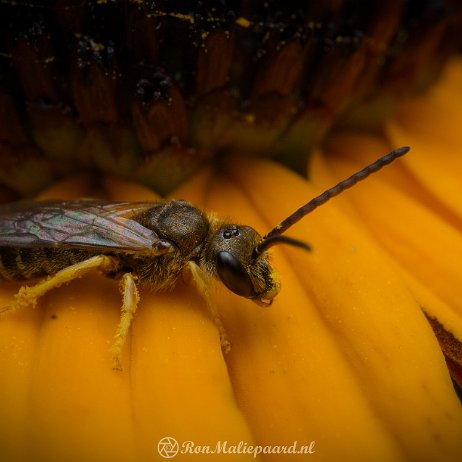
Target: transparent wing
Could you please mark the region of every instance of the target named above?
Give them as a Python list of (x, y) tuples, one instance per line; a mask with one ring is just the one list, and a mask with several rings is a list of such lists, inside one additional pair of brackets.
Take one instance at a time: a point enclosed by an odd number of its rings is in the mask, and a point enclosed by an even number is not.
[(155, 206), (155, 203), (144, 203), (114, 202), (95, 200), (77, 200), (75, 201), (45, 201), (41, 202), (23, 201), (0, 206), (0, 246), (30, 247), (43, 246), (54, 246), (108, 249), (118, 249), (130, 251), (149, 252), (161, 241), (154, 231), (146, 228), (139, 223), (129, 218), (139, 212)]

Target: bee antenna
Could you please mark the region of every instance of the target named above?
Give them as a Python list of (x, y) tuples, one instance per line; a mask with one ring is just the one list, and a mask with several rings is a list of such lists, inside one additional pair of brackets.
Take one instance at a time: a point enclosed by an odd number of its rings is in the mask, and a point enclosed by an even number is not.
[(259, 256), (262, 252), (275, 245), (281, 244), (285, 244), (302, 248), (309, 251), (312, 248), (306, 243), (287, 236), (275, 235), (268, 238), (266, 238), (255, 248), (254, 252), (254, 256)]
[(301, 207), (283, 221), (263, 237), (263, 241), (256, 247), (260, 252), (262, 248), (267, 248), (266, 241), (270, 240), (270, 243), (277, 236), (281, 235), (289, 228), (315, 209), (337, 195), (376, 172), (396, 159), (406, 154), (411, 147), (403, 146), (392, 151), (339, 183), (311, 200), (306, 204)]

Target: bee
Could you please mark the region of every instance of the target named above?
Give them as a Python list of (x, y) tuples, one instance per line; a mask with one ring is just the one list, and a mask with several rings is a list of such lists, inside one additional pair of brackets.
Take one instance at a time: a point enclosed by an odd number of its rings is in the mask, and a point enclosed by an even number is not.
[(30, 305), (35, 306), (39, 298), (50, 290), (81, 276), (92, 269), (98, 269), (105, 275), (120, 281), (122, 296), (121, 316), (112, 347), (114, 369), (121, 369), (121, 351), (139, 300), (138, 286), (147, 286), (154, 290), (173, 287), (182, 272), (188, 269), (199, 291), (203, 296), (219, 331), (223, 351), (229, 350), (230, 345), (218, 315), (208, 296), (207, 281), (210, 276), (217, 278), (233, 293), (251, 300), (261, 306), (269, 306), (280, 291), (280, 279), (270, 263), (268, 249), (275, 245), (285, 244), (310, 250), (309, 244), (283, 235), (289, 228), (318, 207), (409, 151), (409, 147), (401, 147), (382, 157), (305, 204), (262, 237), (253, 227), (227, 222), (206, 213), (183, 200), (166, 200), (155, 202), (114, 202), (99, 200), (47, 201), (40, 202), (24, 201), (0, 206), (0, 279), (7, 281), (29, 281), (42, 278), (35, 285), (22, 287), (8, 306), (0, 308), (0, 312), (13, 311)]

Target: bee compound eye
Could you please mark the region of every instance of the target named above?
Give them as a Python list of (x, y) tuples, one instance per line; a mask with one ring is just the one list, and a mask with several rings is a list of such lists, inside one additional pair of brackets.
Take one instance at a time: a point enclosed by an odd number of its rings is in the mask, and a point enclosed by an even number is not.
[(216, 257), (216, 267), (220, 279), (227, 288), (238, 295), (248, 298), (254, 297), (255, 294), (252, 282), (248, 274), (245, 270), (243, 266), (233, 254), (227, 251), (219, 251)]

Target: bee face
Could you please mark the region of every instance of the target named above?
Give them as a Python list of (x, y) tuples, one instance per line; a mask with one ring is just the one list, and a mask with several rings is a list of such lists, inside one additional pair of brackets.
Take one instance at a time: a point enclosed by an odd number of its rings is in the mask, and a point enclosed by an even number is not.
[(208, 264), (208, 269), (212, 274), (216, 275), (227, 288), (236, 294), (251, 299), (260, 305), (267, 306), (271, 304), (272, 300), (278, 293), (280, 289), (279, 278), (269, 262), (267, 253), (258, 254), (255, 250), (262, 237), (250, 226), (225, 225), (218, 229), (207, 248), (205, 258)]

